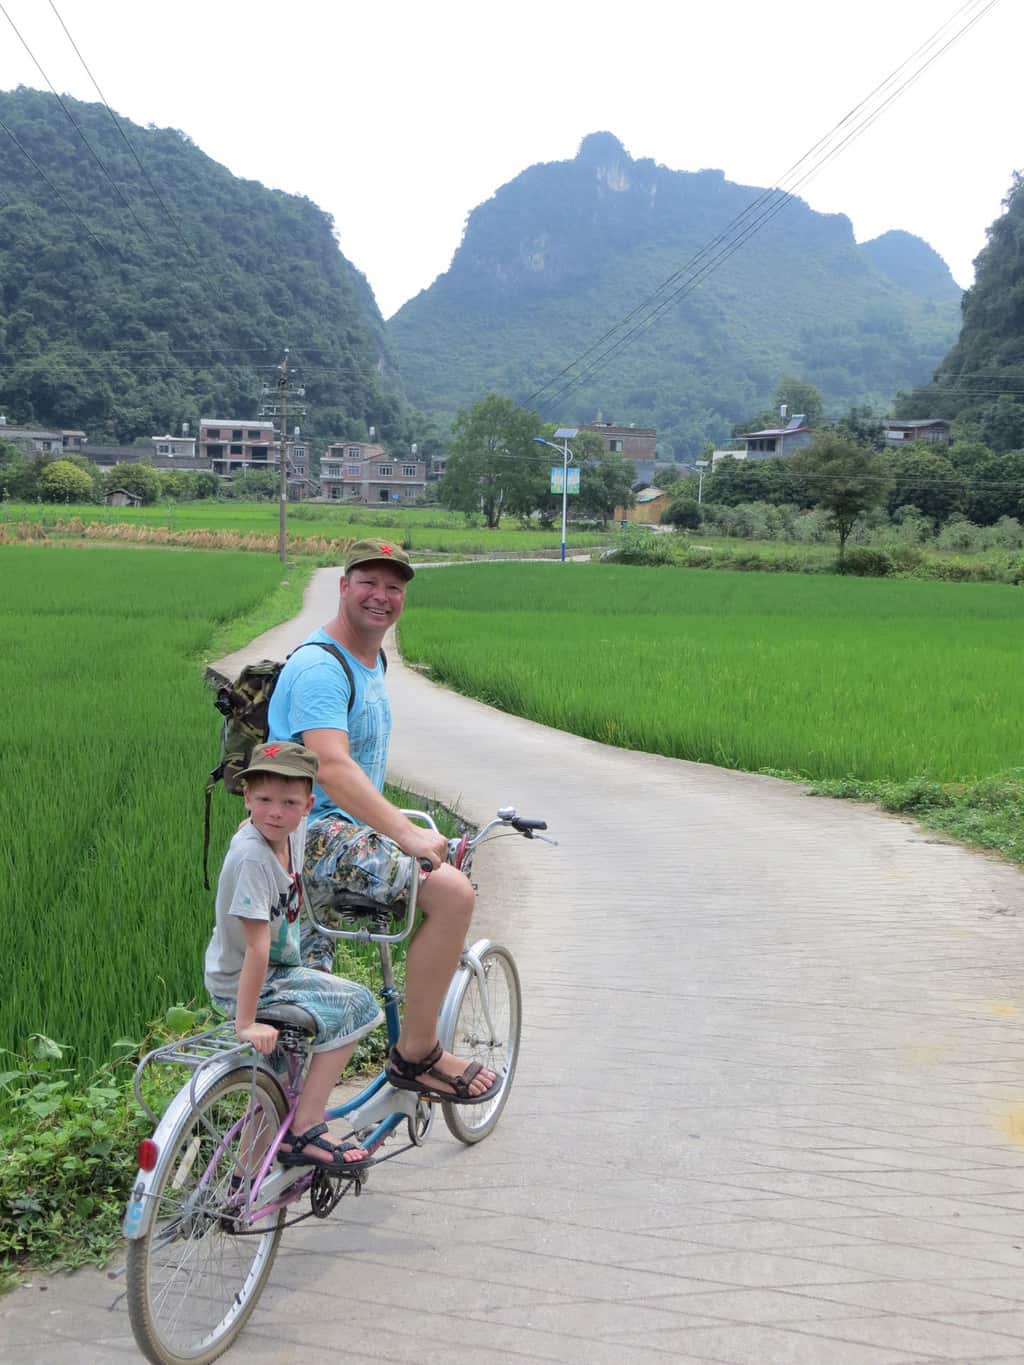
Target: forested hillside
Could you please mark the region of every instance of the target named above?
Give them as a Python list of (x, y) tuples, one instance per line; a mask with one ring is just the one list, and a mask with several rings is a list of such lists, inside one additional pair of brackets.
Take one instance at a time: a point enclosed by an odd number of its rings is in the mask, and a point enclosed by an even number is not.
[[(822, 389), (829, 413), (869, 401), (883, 411), (899, 388), (923, 381), (955, 338), (959, 291), (943, 261), (924, 243), (906, 234), (858, 247), (846, 216), (818, 214), (796, 199), (592, 380), (544, 413), (558, 421), (588, 421), (600, 410), (607, 420), (657, 426), (662, 443), (681, 456), (728, 435), (733, 424), (764, 408), (782, 373), (796, 374)], [(388, 327), (408, 396), (418, 406), (447, 416), (493, 388), (522, 400), (601, 336), (749, 206), (760, 191), (726, 181), (721, 171), (681, 172), (630, 157), (611, 133), (586, 137), (574, 161), (532, 166), (473, 211), (449, 271), (395, 314)]]
[(104, 106), (65, 100), (109, 174), (108, 180), (53, 95), (21, 89), (0, 95), (0, 117), (21, 144), (0, 130), (0, 404), (11, 422), (32, 421), (85, 428), (93, 439), (125, 440), (171, 430), (202, 415), (255, 417), (260, 391), (283, 347), (289, 346), (309, 402), (308, 432), (355, 437), (371, 423), (388, 436), (401, 420), (402, 404), (378, 309), (366, 280), (340, 253), (331, 218), (310, 201), (234, 177), (178, 132), (119, 122), (159, 194), (155, 193)]
[(957, 420), (960, 436), (977, 438), (996, 452), (1024, 449), (1024, 178), (1016, 173), (1001, 217), (989, 228), (987, 244), (976, 259), (976, 281), (964, 296), (960, 337), (936, 372), (933, 382), (916, 390), (900, 404), (901, 416), (939, 416)]

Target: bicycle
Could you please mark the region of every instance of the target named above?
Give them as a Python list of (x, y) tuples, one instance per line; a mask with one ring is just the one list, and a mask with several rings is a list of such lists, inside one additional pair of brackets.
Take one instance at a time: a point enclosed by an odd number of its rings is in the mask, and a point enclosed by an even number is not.
[[(275, 1157), (296, 1110), (316, 1024), (298, 1005), (279, 1005), (256, 1016), (279, 1030), (276, 1051), (267, 1058), (236, 1038), (232, 1021), (155, 1049), (141, 1059), (135, 1074), (135, 1097), (157, 1127), (138, 1147), (138, 1171), (123, 1223), (129, 1316), (139, 1351), (157, 1365), (207, 1365), (230, 1347), (251, 1315), (268, 1280), (284, 1229), (310, 1217), (327, 1218), (350, 1190), (359, 1195), (366, 1174), (334, 1174), (312, 1166), (281, 1166)], [(501, 1080), (494, 1098), (472, 1107), (439, 1102), (449, 1131), (464, 1144), (476, 1144), (494, 1130), (508, 1100), (518, 1059), (521, 1023), (521, 988), (514, 958), (503, 945), (482, 938), (464, 949), (440, 1012), (438, 1035), (443, 1046), (496, 1072)], [(434, 1118), (434, 1102), (413, 1091), (394, 1089), (382, 1071), (352, 1099), (328, 1111), (327, 1120), (346, 1119), (351, 1129), (345, 1136), (374, 1152), (405, 1123), (408, 1144), (375, 1160), (375, 1166), (425, 1142)], [(381, 964), (381, 997), (389, 1047), (399, 1036), (401, 994), (395, 984), (390, 947), (412, 934), (416, 908), (415, 878), (401, 925), (393, 931), (387, 909), (362, 896), (350, 895), (337, 902), (347, 929), (314, 922), (331, 937), (376, 944)], [(513, 807), (504, 807), (475, 837), (449, 841), (449, 860), (469, 875), (475, 850), (497, 831), (544, 839), (545, 821), (521, 819)], [(184, 1065), (193, 1071), (159, 1120), (142, 1096), (142, 1077), (153, 1064)], [(308, 1194), (311, 1209), (287, 1221), (285, 1211)], [(436, 830), (435, 822), (423, 812), (404, 813)]]

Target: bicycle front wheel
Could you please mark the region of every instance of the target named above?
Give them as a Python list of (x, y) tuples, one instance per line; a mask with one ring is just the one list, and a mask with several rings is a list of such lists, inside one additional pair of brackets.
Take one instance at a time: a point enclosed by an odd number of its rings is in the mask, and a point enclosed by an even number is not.
[(518, 1059), (521, 1028), (521, 990), (518, 972), (512, 954), (501, 945), (491, 944), (481, 953), (482, 980), (472, 969), (464, 972), (462, 981), (456, 984), (457, 997), (449, 1018), (453, 1021), (441, 1041), (446, 1049), (465, 1059), (479, 1062), (499, 1076), (495, 1097), (480, 1105), (441, 1104), (444, 1118), (451, 1133), (466, 1145), (479, 1142), (493, 1131), (508, 1100)]
[(155, 1214), (145, 1235), (127, 1243), (127, 1294), (130, 1320), (140, 1351), (157, 1365), (208, 1365), (228, 1348), (246, 1323), (269, 1276), (282, 1233), (283, 1209), (254, 1225), (240, 1226), (233, 1213), (245, 1198), (245, 1176), (251, 1174), (288, 1113), (284, 1095), (272, 1077), (249, 1066), (236, 1068), (215, 1084), (194, 1110), (186, 1113), (164, 1146), (150, 1194), (156, 1202)]

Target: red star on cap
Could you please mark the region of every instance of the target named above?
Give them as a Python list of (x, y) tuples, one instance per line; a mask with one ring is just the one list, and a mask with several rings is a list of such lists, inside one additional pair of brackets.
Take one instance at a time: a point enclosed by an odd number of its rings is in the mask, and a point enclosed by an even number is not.
[(389, 544), (381, 543), (380, 549), (383, 554), (389, 555), (393, 554), (393, 548)]
[(276, 744), (264, 747), (264, 757), (273, 757), (278, 755), (280, 751), (280, 746)]

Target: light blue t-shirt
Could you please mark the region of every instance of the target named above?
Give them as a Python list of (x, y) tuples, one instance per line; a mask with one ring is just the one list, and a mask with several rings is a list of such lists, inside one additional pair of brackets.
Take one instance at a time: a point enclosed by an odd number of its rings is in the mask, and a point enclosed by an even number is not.
[[(375, 667), (369, 669), (321, 628), (309, 635), (306, 640), (328, 642), (345, 655), (355, 682), (355, 701), (349, 726), (349, 682), (340, 664), (325, 649), (298, 648), (280, 673), (268, 710), (269, 739), (302, 742), (303, 731), (319, 729), (335, 729), (347, 732), (350, 754), (379, 791), (384, 787), (392, 718), (386, 690), (384, 669), (378, 657)], [(310, 821), (335, 813), (346, 815), (317, 784)]]

